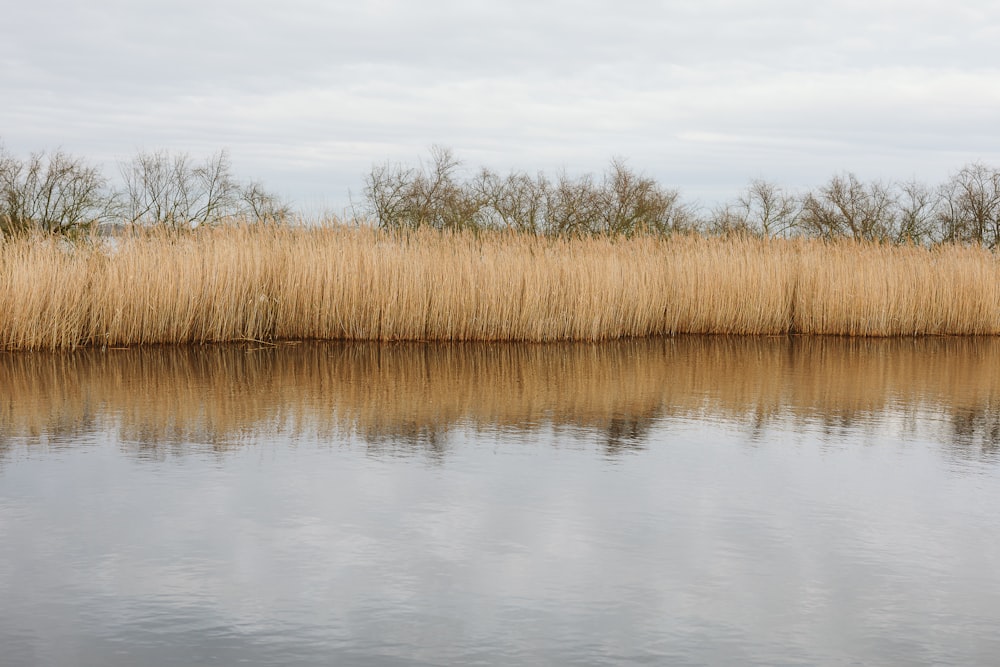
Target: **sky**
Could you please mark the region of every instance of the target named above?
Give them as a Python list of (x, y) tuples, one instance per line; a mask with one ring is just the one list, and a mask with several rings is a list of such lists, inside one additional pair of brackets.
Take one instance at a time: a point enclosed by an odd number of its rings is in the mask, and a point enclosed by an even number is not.
[(170, 149), (201, 158), (225, 147), (240, 179), (257, 179), (304, 211), (341, 214), (361, 199), (364, 176), (375, 163), (398, 162), (417, 165), (433, 144), (451, 148), (471, 172), (484, 165), (499, 171), (600, 173), (615, 156), (704, 207), (734, 198), (751, 179), (764, 178), (793, 189), (816, 186), (847, 170), (865, 179), (941, 181), (969, 161), (1000, 162), (1000, 1), (889, 0), (806, 2), (799, 0), (594, 1), (284, 0), (92, 0), (3, 0), (0, 24), (0, 142), (14, 155), (59, 148), (87, 159), (110, 175), (139, 151)]

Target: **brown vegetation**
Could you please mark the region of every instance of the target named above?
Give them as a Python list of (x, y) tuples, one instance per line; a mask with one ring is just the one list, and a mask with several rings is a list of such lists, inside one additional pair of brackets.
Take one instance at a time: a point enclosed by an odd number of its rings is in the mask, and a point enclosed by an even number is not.
[(1000, 257), (982, 248), (949, 245), (930, 248), (882, 245), (867, 242), (643, 235), (630, 238), (550, 237), (509, 232), (386, 232), (364, 228), (263, 226), (224, 226), (187, 232), (147, 231), (106, 241), (73, 244), (52, 236), (19, 236), (0, 242), (0, 349), (58, 349), (90, 345), (112, 347), (157, 343), (290, 339), (586, 341), (683, 333), (736, 334), (827, 334), (881, 336), (933, 334), (1000, 334)]
[(448, 344), (359, 342), (163, 347), (0, 355), (0, 453), (4, 437), (77, 438), (88, 433), (115, 432), (122, 441), (144, 445), (201, 443), (220, 449), (239, 442), (259, 441), (261, 434), (288, 433), (310, 436), (355, 435), (372, 448), (417, 446), (437, 451), (447, 447), (446, 431), (459, 425), (530, 433), (542, 429), (585, 429), (604, 438), (609, 451), (638, 446), (659, 418), (713, 416), (757, 427), (785, 419), (804, 420), (832, 428), (869, 424), (884, 429), (880, 415), (892, 411), (906, 424), (922, 415), (951, 433), (941, 440), (995, 451), (1000, 441), (1000, 339), (935, 337), (883, 339), (828, 337), (680, 337), (625, 340), (598, 344), (573, 343), (536, 345), (485, 343)]

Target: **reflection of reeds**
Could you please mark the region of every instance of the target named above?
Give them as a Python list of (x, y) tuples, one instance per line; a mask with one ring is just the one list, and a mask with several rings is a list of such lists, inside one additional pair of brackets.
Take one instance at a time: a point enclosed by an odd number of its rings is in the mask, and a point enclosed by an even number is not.
[(0, 244), (0, 349), (41, 349), (216, 341), (296, 339), (403, 340), (600, 340), (674, 333), (758, 334), (806, 333), (884, 336), (914, 334), (1000, 334), (1000, 259), (988, 251), (957, 247), (928, 249), (810, 241), (692, 238), (550, 238), (512, 234), (383, 233), (371, 230), (228, 227), (176, 235), (153, 233), (118, 239), (115, 246), (77, 245), (39, 238), (9, 239)]
[(0, 433), (8, 436), (71, 435), (113, 425), (125, 440), (154, 443), (196, 441), (223, 444), (274, 432), (333, 434), (353, 433), (371, 442), (429, 441), (457, 424), (532, 432), (541, 426), (580, 427), (604, 433), (610, 444), (639, 440), (655, 418), (672, 414), (765, 422), (779, 416), (846, 424), (885, 411), (934, 410), (950, 416), (958, 428), (975, 423), (979, 417), (998, 414), (1000, 400), (1000, 338), (914, 338), (682, 337), (625, 340), (601, 344), (417, 343), (307, 343), (255, 349), (235, 346), (152, 347), (124, 350), (0, 354)]

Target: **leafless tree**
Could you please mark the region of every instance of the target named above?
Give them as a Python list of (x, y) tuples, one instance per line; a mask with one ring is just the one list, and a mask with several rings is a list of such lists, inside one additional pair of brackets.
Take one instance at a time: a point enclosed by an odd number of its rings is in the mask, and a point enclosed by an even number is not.
[(267, 221), (281, 219), (288, 215), (288, 208), (274, 195), (266, 192), (259, 183), (240, 184), (232, 174), (228, 153), (224, 149), (211, 155), (199, 165), (194, 164), (189, 154), (164, 151), (140, 153), (130, 161), (119, 165), (124, 189), (121, 197), (124, 218), (130, 223), (160, 225), (180, 229), (215, 223), (234, 218), (248, 218), (254, 221)]
[(905, 243), (924, 244), (934, 240), (936, 229), (936, 220), (938, 212), (938, 198), (934, 191), (922, 183), (913, 180), (896, 184), (897, 193), (896, 197), (898, 226), (895, 235), (891, 240), (897, 243)]
[(129, 162), (119, 165), (124, 188), (124, 211), (126, 220), (131, 223), (162, 224), (170, 226), (180, 226), (189, 224), (189, 216), (191, 191), (194, 186), (189, 157), (185, 154), (172, 155), (166, 151), (140, 153)]
[(614, 158), (599, 183), (589, 173), (574, 179), (562, 172), (554, 186), (546, 194), (546, 231), (550, 233), (575, 235), (584, 234), (631, 235), (649, 233), (665, 235), (693, 229), (696, 222), (692, 208), (681, 202), (678, 191), (661, 186), (653, 179), (630, 169), (623, 160)]
[(1000, 171), (979, 162), (968, 165), (952, 176), (940, 189), (938, 216), (942, 241), (970, 243), (996, 248), (1000, 242)]
[(546, 203), (546, 219), (545, 232), (557, 235), (576, 235), (593, 233), (598, 215), (597, 210), (599, 206), (596, 195), (597, 186), (593, 183), (593, 178), (590, 174), (574, 179), (562, 172), (551, 189), (547, 192)]
[(0, 147), (0, 232), (7, 234), (37, 229), (49, 232), (66, 234), (79, 231), (107, 220), (111, 214), (113, 198), (107, 187), (107, 182), (98, 169), (60, 150), (47, 154), (43, 152), (31, 154), (27, 160), (16, 159)]
[(475, 219), (483, 203), (472, 189), (463, 187), (456, 179), (460, 162), (450, 149), (434, 146), (431, 150), (431, 162), (418, 168), (408, 168), (398, 164), (387, 163), (373, 168), (365, 179), (364, 195), (381, 228), (414, 229), (427, 226), (438, 229), (462, 229), (475, 226)]
[(268, 223), (279, 223), (287, 220), (293, 215), (290, 206), (275, 195), (267, 191), (259, 181), (251, 181), (242, 187), (239, 197), (240, 201), (239, 207), (242, 215), (253, 221)]
[(613, 235), (632, 235), (638, 233), (648, 233), (669, 234), (690, 229), (694, 219), (691, 209), (680, 202), (679, 191), (665, 188), (651, 178), (634, 172), (620, 159), (614, 159), (606, 172), (601, 190), (596, 197), (599, 207), (599, 226), (592, 231), (604, 232)]
[(760, 179), (754, 179), (739, 196), (735, 202), (715, 210), (709, 221), (709, 230), (720, 235), (736, 233), (764, 237), (787, 236), (793, 234), (797, 226), (801, 207), (797, 199), (776, 184)]
[(600, 182), (590, 175), (573, 178), (562, 172), (553, 182), (540, 173), (534, 177), (522, 172), (513, 172), (505, 178), (488, 169), (482, 169), (471, 180), (459, 181), (457, 171), (460, 164), (450, 150), (434, 147), (429, 164), (415, 169), (390, 163), (373, 167), (366, 178), (364, 193), (372, 212), (382, 228), (413, 228), (428, 226), (440, 229), (469, 229), (498, 228), (559, 235), (601, 234), (622, 235), (653, 233), (666, 234), (693, 228), (696, 219), (690, 207), (681, 203), (678, 192), (661, 186), (653, 179), (632, 171), (620, 160), (614, 160)]
[(926, 243), (939, 239), (981, 243), (993, 248), (1000, 244), (1000, 173), (981, 164), (968, 165), (937, 191), (915, 181), (887, 185), (881, 181), (863, 182), (853, 173), (833, 176), (827, 183), (799, 197), (766, 180), (753, 180), (734, 202), (715, 210), (704, 223), (691, 206), (681, 201), (679, 193), (628, 167), (624, 160), (614, 159), (600, 179), (588, 174), (572, 178), (564, 171), (553, 179), (515, 171), (505, 177), (485, 168), (470, 179), (459, 179), (459, 162), (449, 149), (434, 147), (429, 161), (414, 168), (388, 163), (373, 168), (365, 180), (365, 198), (382, 228), (503, 229), (558, 235), (628, 235), (646, 233), (664, 235), (701, 229), (720, 234), (742, 233), (762, 237), (782, 237), (797, 235), (898, 243)]
[(192, 170), (196, 188), (191, 199), (193, 209), (190, 213), (190, 219), (194, 225), (213, 223), (234, 215), (240, 213), (241, 188), (231, 173), (231, 163), (227, 151), (223, 150), (212, 155), (204, 161), (202, 165)]
[(201, 166), (193, 166), (189, 155), (184, 153), (172, 154), (166, 151), (140, 153), (130, 162), (120, 166), (125, 189), (126, 217), (130, 223), (160, 224), (175, 228), (189, 227), (216, 220), (231, 205), (236, 185), (228, 174), (228, 159), (224, 152), (215, 153)]
[(806, 233), (825, 238), (846, 236), (858, 240), (894, 240), (898, 223), (895, 217), (895, 198), (890, 188), (879, 182), (862, 183), (852, 172), (844, 176), (834, 176), (830, 181), (815, 192), (806, 195), (802, 204), (801, 226)]
[(538, 233), (544, 231), (546, 223), (546, 203), (552, 186), (542, 173), (533, 178), (524, 172), (512, 172), (504, 178), (489, 169), (483, 168), (471, 185), (479, 200), (483, 205), (478, 214), (481, 224), (488, 228), (510, 229), (523, 232)]
[(404, 226), (411, 206), (410, 193), (415, 176), (416, 170), (404, 167), (397, 163), (387, 163), (374, 166), (366, 176), (363, 193), (371, 208), (371, 212), (382, 228), (395, 228)]

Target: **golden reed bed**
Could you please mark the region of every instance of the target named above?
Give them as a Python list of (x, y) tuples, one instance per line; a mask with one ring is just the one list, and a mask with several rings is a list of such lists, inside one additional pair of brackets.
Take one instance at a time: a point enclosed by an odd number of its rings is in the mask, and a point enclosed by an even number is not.
[(943, 440), (978, 451), (995, 451), (1000, 444), (1000, 337), (853, 338), (833, 337), (678, 337), (560, 344), (309, 342), (274, 346), (228, 345), (138, 347), (125, 350), (84, 349), (74, 352), (0, 353), (0, 456), (14, 437), (71, 443), (88, 434), (115, 433), (121, 442), (143, 446), (205, 444), (221, 450), (271, 434), (296, 434), (323, 438), (354, 435), (371, 448), (415, 447), (424, 450), (446, 447), (449, 428), (499, 428), (509, 433), (530, 433), (551, 428), (574, 437), (581, 428), (604, 437), (609, 450), (641, 442), (656, 420), (663, 417), (722, 418), (757, 428), (775, 420), (802, 420), (828, 428), (854, 425), (885, 429), (879, 415), (892, 412), (904, 426), (922, 417), (946, 430)]
[(862, 336), (1000, 334), (1000, 258), (990, 251), (965, 247), (920, 248), (802, 240), (712, 239), (696, 237), (555, 239), (513, 234), (386, 233), (367, 229), (228, 226), (179, 235), (152, 233), (105, 243), (70, 245), (64, 241), (39, 237), (7, 240), (0, 244), (0, 349), (43, 349), (216, 341), (329, 339), (388, 340), (588, 341), (682, 333), (741, 334), (832, 334)]

